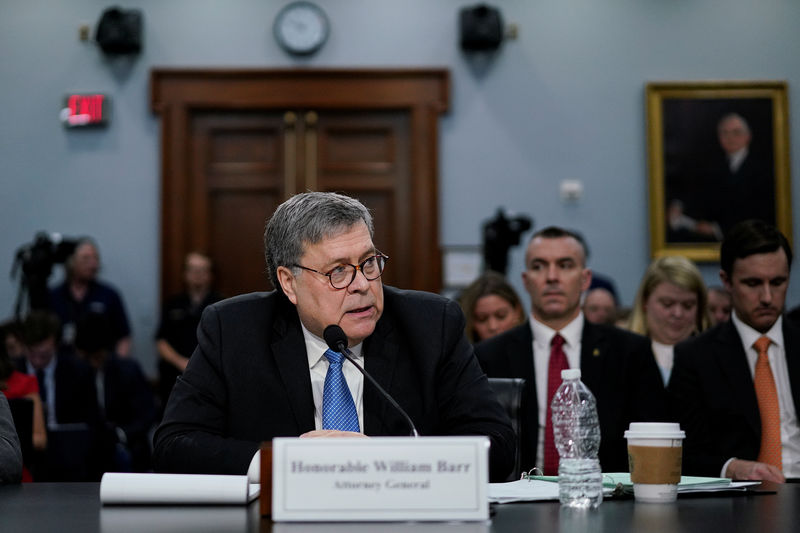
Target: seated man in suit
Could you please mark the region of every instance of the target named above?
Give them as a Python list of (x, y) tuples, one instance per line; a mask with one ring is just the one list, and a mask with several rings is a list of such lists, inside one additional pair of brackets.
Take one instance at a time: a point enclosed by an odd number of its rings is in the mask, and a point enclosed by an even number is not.
[(115, 346), (111, 323), (107, 315), (90, 312), (79, 319), (76, 325), (75, 347), (80, 357), (90, 365), (98, 392), (96, 400), (102, 426), (98, 436), (101, 447), (93, 461), (95, 470), (99, 472), (145, 472), (151, 470), (150, 433), (156, 421), (155, 395), (138, 362), (132, 358), (122, 358), (113, 351)]
[(547, 475), (556, 475), (558, 466), (558, 455), (553, 442), (550, 402), (561, 381), (560, 371), (565, 368), (581, 368), (583, 381), (596, 397), (601, 431), (600, 461), (603, 472), (628, 471), (627, 446), (623, 435), (630, 422), (657, 421), (665, 416), (665, 393), (647, 338), (610, 326), (589, 323), (581, 312), (581, 293), (589, 287), (592, 273), (586, 266), (586, 247), (581, 235), (558, 227), (548, 227), (533, 235), (526, 252), (526, 269), (522, 274), (524, 285), (531, 298), (532, 317), (530, 321), (476, 346), (476, 354), (487, 376), (502, 378), (514, 377), (527, 379), (525, 407), (527, 414), (522, 436), (522, 468), (538, 467)]
[(33, 311), (24, 320), (21, 330), (26, 359), (20, 362), (18, 369), (25, 373), (36, 376), (39, 382), (39, 392), (44, 409), (48, 443), (46, 460), (33, 473), (35, 479), (45, 481), (86, 481), (96, 477), (89, 469), (88, 459), (92, 455), (99, 421), (94, 380), (89, 366), (69, 351), (60, 348), (57, 341), (60, 325), (58, 319), (49, 312)]
[[(435, 295), (383, 286), (380, 278), (387, 258), (373, 244), (372, 216), (359, 201), (334, 193), (311, 192), (294, 196), (279, 206), (269, 221), (264, 235), (267, 270), (276, 291), (238, 296), (207, 307), (198, 330), (198, 346), (169, 398), (162, 423), (156, 433), (154, 458), (156, 470), (189, 473), (232, 474), (257, 473), (259, 444), (279, 436), (408, 435), (410, 431), (405, 419), (346, 360), (341, 367), (323, 339), (323, 330), (333, 323), (343, 328), (352, 351), (376, 380), (390, 393), (409, 415), (422, 435), (487, 435), (490, 440), (490, 477), (502, 481), (514, 465), (514, 436), (508, 417), (495, 399), (464, 334), (464, 318), (457, 303)], [(328, 419), (328, 379), (345, 384), (339, 391), (349, 418), (342, 426)]]
[(759, 220), (749, 220), (737, 224), (727, 235), (721, 247), (721, 278), (732, 297), (733, 312), (730, 320), (676, 346), (673, 372), (669, 386), (675, 413), (687, 435), (684, 445), (684, 473), (691, 475), (784, 481), (785, 477), (800, 478), (800, 429), (797, 418), (800, 406), (800, 328), (782, 317), (788, 285), (792, 253), (788, 240), (773, 226)]

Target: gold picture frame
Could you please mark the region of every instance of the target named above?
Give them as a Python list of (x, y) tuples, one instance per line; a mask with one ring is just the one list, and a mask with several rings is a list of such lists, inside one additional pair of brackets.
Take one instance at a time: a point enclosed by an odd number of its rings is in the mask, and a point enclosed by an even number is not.
[(783, 81), (701, 81), (697, 82), (653, 82), (646, 85), (651, 256), (682, 255), (696, 261), (719, 261), (719, 244), (725, 232), (734, 222), (747, 218), (762, 218), (776, 225), (792, 243), (792, 235), (787, 82)]

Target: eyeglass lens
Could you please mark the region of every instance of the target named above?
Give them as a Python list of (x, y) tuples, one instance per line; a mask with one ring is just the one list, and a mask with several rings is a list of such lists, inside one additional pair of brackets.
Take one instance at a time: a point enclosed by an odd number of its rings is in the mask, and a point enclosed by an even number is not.
[(377, 255), (366, 259), (357, 268), (352, 265), (341, 265), (330, 272), (330, 281), (335, 288), (344, 288), (350, 284), (355, 278), (357, 270), (361, 270), (367, 280), (371, 281), (378, 278), (381, 275), (385, 262), (384, 256)]

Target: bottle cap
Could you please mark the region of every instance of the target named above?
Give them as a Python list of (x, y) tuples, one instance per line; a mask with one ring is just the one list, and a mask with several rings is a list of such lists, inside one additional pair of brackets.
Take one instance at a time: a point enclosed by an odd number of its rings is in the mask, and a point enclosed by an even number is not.
[(572, 380), (581, 378), (581, 370), (578, 368), (571, 368), (569, 369), (565, 369), (561, 371), (561, 376), (562, 380)]

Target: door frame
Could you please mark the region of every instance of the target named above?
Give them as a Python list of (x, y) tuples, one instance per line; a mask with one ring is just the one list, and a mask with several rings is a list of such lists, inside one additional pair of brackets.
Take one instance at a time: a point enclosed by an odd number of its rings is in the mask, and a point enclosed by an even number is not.
[(412, 206), (410, 235), (414, 236), (414, 262), (422, 267), (413, 269), (410, 288), (438, 292), (441, 287), (441, 261), (438, 232), (438, 116), (448, 111), (450, 90), (449, 70), (442, 68), (395, 69), (207, 69), (153, 68), (150, 77), (151, 108), (161, 119), (161, 300), (182, 290), (183, 259), (188, 251), (208, 249), (207, 236), (202, 232), (195, 232), (182, 204), (192, 195), (189, 127), (192, 113), (197, 110), (273, 110), (297, 108), (368, 110), (408, 110), (410, 114)]

